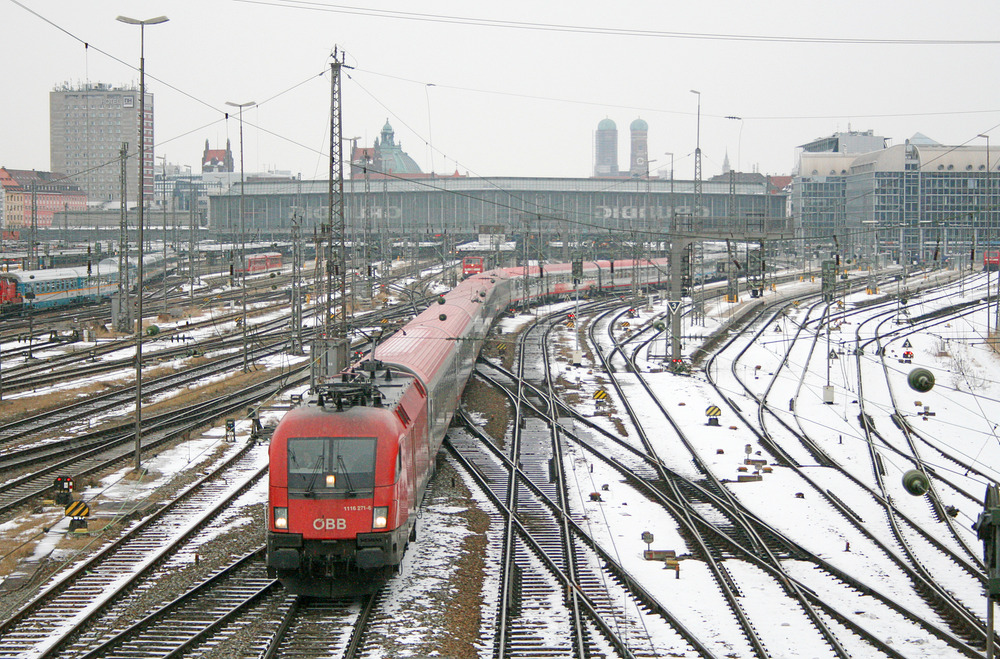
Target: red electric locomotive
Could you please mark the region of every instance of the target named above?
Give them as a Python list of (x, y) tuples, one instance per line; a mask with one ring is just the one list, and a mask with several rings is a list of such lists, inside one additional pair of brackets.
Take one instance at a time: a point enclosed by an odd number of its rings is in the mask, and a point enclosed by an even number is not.
[(484, 257), (474, 256), (463, 257), (462, 266), (462, 272), (463, 278), (482, 273), (484, 269)]

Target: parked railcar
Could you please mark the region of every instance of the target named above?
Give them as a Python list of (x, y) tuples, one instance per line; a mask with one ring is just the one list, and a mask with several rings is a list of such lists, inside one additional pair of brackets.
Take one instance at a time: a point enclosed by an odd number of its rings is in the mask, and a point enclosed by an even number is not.
[(324, 597), (376, 587), (401, 561), (408, 542), (415, 537), (416, 513), (435, 465), (436, 455), (493, 321), (519, 297), (541, 298), (572, 293), (578, 288), (611, 290), (632, 285), (633, 278), (644, 284), (662, 282), (667, 260), (631, 262), (607, 262), (584, 264), (582, 276), (574, 279), (570, 265), (492, 270), (466, 279), (376, 348), (372, 356), (342, 373), (342, 381), (322, 387), (300, 406), (286, 413), (271, 436), (266, 567), (294, 593)]
[(985, 271), (996, 271), (1000, 270), (1000, 251), (994, 250), (985, 250), (983, 256), (983, 267)]
[[(246, 259), (247, 264), (245, 271), (250, 274), (265, 272), (281, 269), (282, 265), (282, 255), (276, 252), (261, 253), (248, 255)], [(244, 272), (241, 268), (239, 271)]]

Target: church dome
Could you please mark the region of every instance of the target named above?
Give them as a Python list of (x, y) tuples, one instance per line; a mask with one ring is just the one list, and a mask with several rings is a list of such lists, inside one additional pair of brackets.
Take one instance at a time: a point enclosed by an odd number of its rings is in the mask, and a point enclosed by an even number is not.
[(614, 121), (609, 118), (605, 118), (599, 122), (598, 130), (616, 130), (616, 125)]
[(648, 125), (646, 121), (640, 118), (638, 118), (630, 124), (630, 131), (648, 131)]

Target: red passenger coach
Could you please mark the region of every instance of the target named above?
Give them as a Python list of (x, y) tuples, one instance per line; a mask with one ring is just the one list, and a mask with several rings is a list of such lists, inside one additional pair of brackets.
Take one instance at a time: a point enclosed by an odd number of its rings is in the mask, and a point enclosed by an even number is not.
[(416, 512), (435, 467), (435, 458), (491, 323), (509, 299), (510, 282), (504, 272), (496, 271), (465, 280), (376, 349), (373, 356), (343, 373), (341, 381), (321, 387), (305, 404), (287, 413), (274, 431), (269, 451), (269, 516), (266, 560), (269, 573), (281, 579), (289, 591), (321, 598), (374, 589), (401, 562), (407, 542), (415, 537)]

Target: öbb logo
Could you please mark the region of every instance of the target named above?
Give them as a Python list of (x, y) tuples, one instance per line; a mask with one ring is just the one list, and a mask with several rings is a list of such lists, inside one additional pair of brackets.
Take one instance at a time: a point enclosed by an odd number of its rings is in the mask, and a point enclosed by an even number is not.
[(330, 518), (316, 518), (313, 523), (314, 529), (319, 530), (345, 530), (347, 526), (345, 519), (341, 518), (332, 519)]

